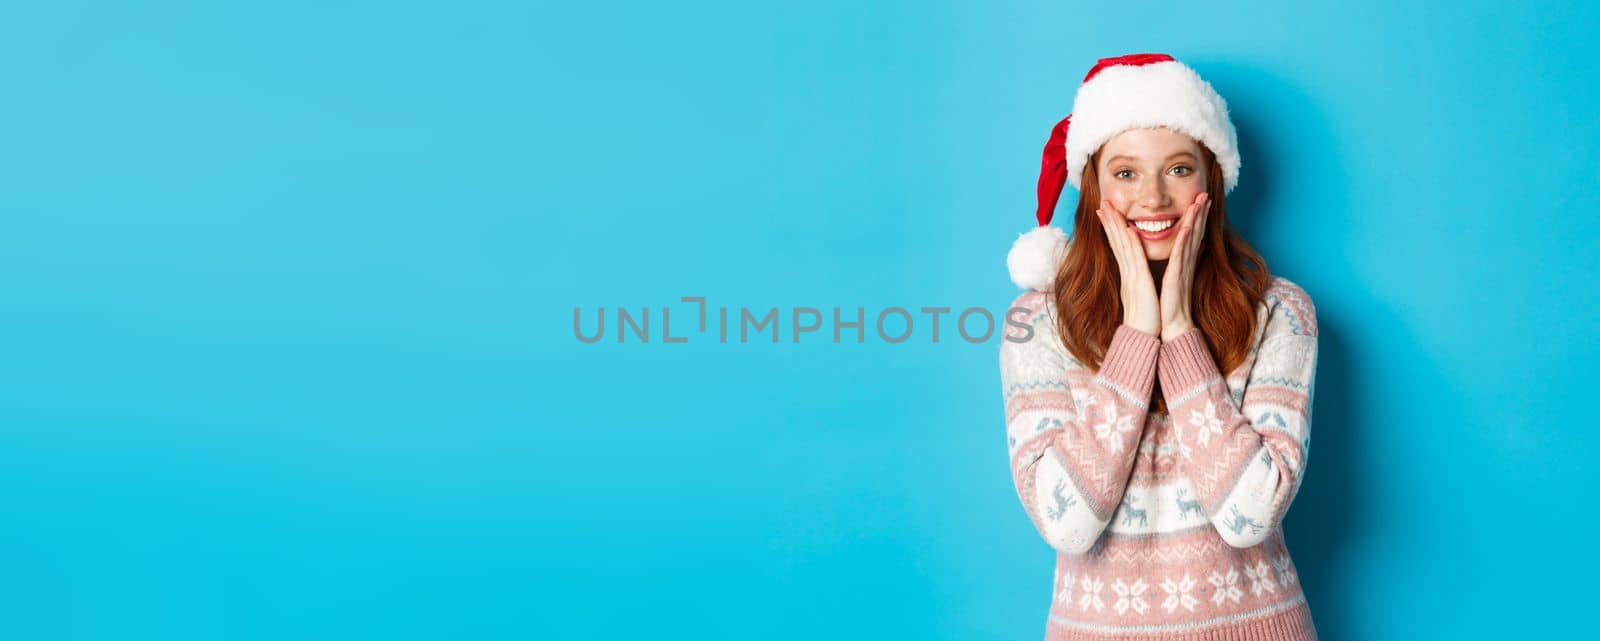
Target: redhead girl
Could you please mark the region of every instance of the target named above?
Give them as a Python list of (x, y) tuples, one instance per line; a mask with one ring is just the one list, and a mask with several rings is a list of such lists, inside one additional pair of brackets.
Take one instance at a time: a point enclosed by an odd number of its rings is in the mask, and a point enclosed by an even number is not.
[[(1281, 525), (1306, 473), (1318, 336), (1313, 301), (1297, 284), (1269, 272), (1266, 262), (1229, 224), (1225, 197), (1238, 182), (1240, 163), (1235, 132), (1224, 101), (1193, 69), (1163, 53), (1099, 59), (1078, 89), (1071, 114), (1054, 128), (1044, 150), (1039, 187), (1038, 227), (1018, 238), (1007, 260), (1013, 280), (1028, 291), (1015, 300), (1000, 354), (1010, 469), (1024, 513), (1054, 553), (1053, 593), (1046, 623), (1046, 639), (1149, 640), (1316, 640), (1316, 630)], [(1049, 224), (1065, 182), (1079, 189), (1070, 233)]]

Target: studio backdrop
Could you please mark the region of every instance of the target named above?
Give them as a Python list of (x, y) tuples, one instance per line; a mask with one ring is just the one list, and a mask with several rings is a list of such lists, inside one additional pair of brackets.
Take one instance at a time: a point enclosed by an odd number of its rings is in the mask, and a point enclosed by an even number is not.
[[(1138, 52), (1167, 52), (1194, 66), (1227, 98), (1243, 164), (1228, 216), (1273, 268), (1315, 299), (1320, 349), (1307, 475), (1282, 527), (1323, 640), (1583, 638), (1595, 595), (1595, 475), (1600, 245), (1593, 227), (1600, 153), (1600, 9), (1588, 2), (1121, 4), (1041, 2), (533, 2), (58, 2), (0, 10), (0, 140), (0, 496), (0, 637), (15, 639), (1042, 639), (1056, 554), (1032, 527), (1011, 483), (999, 365), (1006, 307), (1021, 291), (1007, 278), (1006, 249), (1033, 221), (1041, 148), (1095, 59)], [(1067, 187), (1057, 221), (1069, 221), (1078, 193)]]

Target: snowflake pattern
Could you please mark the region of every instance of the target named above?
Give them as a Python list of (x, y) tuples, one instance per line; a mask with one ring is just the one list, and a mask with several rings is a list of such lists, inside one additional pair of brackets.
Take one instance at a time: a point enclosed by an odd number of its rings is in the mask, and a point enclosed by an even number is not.
[(1094, 402), (1094, 397), (1089, 390), (1078, 387), (1072, 387), (1071, 394), (1078, 417), (1081, 419), (1089, 416), (1089, 408)]
[(1116, 404), (1107, 404), (1105, 408), (1105, 421), (1094, 426), (1096, 438), (1107, 441), (1107, 447), (1111, 453), (1119, 453), (1124, 446), (1124, 439), (1122, 435), (1133, 430), (1132, 416), (1128, 414), (1118, 415)]
[[(1153, 601), (1146, 598), (1151, 586), (1141, 578), (1133, 578), (1131, 583), (1119, 577), (1110, 586), (1112, 594), (1103, 596), (1105, 585), (1101, 577), (1065, 571), (1057, 582), (1053, 605), (1063, 609), (1071, 608), (1075, 600), (1081, 611), (1104, 612), (1107, 600), (1112, 600), (1111, 609), (1120, 616), (1143, 615), (1149, 610)], [(1242, 566), (1243, 578), (1249, 581), (1248, 591), (1255, 597), (1277, 593), (1279, 587), (1293, 585), (1297, 580), (1288, 555), (1270, 557)], [(1181, 577), (1163, 577), (1159, 586), (1165, 594), (1159, 605), (1169, 614), (1177, 612), (1180, 608), (1192, 613), (1203, 600), (1195, 595), (1198, 582), (1188, 571)], [(1214, 587), (1209, 601), (1219, 608), (1229, 602), (1240, 603), (1246, 593), (1239, 569), (1229, 565), (1225, 570), (1212, 570), (1206, 580)]]
[(1278, 583), (1283, 586), (1287, 587), (1295, 584), (1297, 580), (1297, 576), (1293, 569), (1291, 561), (1288, 555), (1285, 555), (1272, 558), (1272, 564), (1276, 572)]
[(1204, 411), (1191, 410), (1189, 424), (1197, 428), (1196, 436), (1201, 446), (1208, 446), (1210, 435), (1222, 433), (1222, 421), (1216, 414), (1216, 407), (1210, 399), (1206, 399)]
[(1149, 586), (1141, 579), (1136, 579), (1132, 585), (1124, 583), (1119, 577), (1113, 585), (1113, 591), (1117, 594), (1117, 599), (1113, 607), (1119, 615), (1125, 615), (1130, 609), (1137, 613), (1142, 614), (1148, 609), (1148, 605), (1142, 596)]
[(1258, 560), (1256, 564), (1244, 566), (1246, 576), (1250, 582), (1250, 590), (1253, 596), (1260, 597), (1263, 592), (1276, 593), (1277, 587), (1273, 579), (1273, 569), (1265, 560)]
[(1219, 571), (1213, 570), (1207, 579), (1215, 588), (1211, 600), (1215, 605), (1220, 607), (1225, 601), (1230, 599), (1237, 604), (1244, 594), (1238, 585), (1239, 573), (1230, 566), (1226, 575), (1222, 575)]
[(1072, 600), (1072, 593), (1074, 582), (1074, 574), (1069, 571), (1062, 575), (1061, 579), (1058, 584), (1058, 588), (1055, 601), (1063, 607), (1070, 607)]
[(1175, 445), (1179, 453), (1186, 460), (1192, 460), (1192, 451), (1190, 447), (1184, 440), (1182, 434), (1182, 430), (1183, 426), (1181, 422), (1174, 421), (1170, 423), (1173, 437), (1169, 444)]
[(1080, 583), (1082, 594), (1079, 600), (1080, 608), (1086, 612), (1092, 607), (1098, 612), (1103, 610), (1104, 606), (1100, 593), (1104, 583), (1097, 577), (1084, 575)]
[(1181, 580), (1175, 581), (1171, 578), (1166, 578), (1161, 585), (1162, 589), (1168, 594), (1161, 605), (1170, 613), (1174, 612), (1178, 607), (1182, 607), (1192, 613), (1199, 600), (1191, 594), (1197, 582), (1186, 572)]

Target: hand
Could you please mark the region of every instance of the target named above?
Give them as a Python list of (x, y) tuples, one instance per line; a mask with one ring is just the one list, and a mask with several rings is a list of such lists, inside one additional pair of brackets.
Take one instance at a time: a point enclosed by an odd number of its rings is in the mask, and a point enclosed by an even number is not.
[(1193, 327), (1191, 312), (1193, 281), (1205, 231), (1210, 205), (1209, 195), (1203, 190), (1189, 207), (1180, 221), (1180, 227), (1175, 238), (1173, 249), (1164, 273), (1159, 303), (1161, 323), (1160, 335), (1163, 341), (1175, 339)]
[(1102, 199), (1102, 205), (1097, 212), (1119, 266), (1120, 280), (1120, 294), (1123, 310), (1123, 323), (1154, 337), (1161, 334), (1160, 307), (1154, 282), (1142, 244), (1122, 212), (1118, 211), (1110, 199)]

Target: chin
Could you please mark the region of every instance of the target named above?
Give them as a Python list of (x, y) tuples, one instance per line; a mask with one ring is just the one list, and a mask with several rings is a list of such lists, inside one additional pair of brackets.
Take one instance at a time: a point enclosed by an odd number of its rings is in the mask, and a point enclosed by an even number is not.
[(1157, 245), (1146, 244), (1144, 249), (1147, 260), (1154, 261), (1168, 260), (1172, 252), (1172, 243), (1168, 242)]

